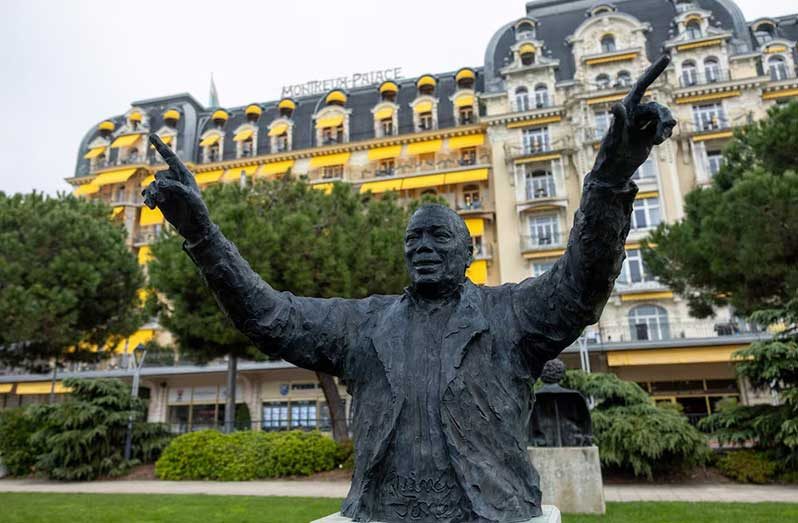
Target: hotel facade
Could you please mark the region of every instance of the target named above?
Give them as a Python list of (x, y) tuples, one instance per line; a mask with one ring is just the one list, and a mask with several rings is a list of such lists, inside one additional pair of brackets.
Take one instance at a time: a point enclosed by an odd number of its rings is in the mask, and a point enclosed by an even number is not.
[[(144, 266), (150, 258), (150, 245), (165, 225), (161, 214), (142, 205), (141, 191), (164, 166), (145, 138), (156, 132), (196, 174), (198, 184), (243, 183), (291, 174), (326, 192), (338, 181), (374, 198), (392, 190), (406, 200), (428, 193), (442, 197), (464, 218), (474, 240), (475, 259), (467, 275), (477, 284), (496, 285), (541, 275), (564, 253), (586, 173), (590, 171), (601, 138), (610, 125), (610, 106), (621, 99), (641, 72), (662, 53), (669, 53), (673, 63), (647, 93), (647, 98), (669, 106), (679, 121), (672, 140), (658, 146), (633, 178), (639, 186), (623, 271), (601, 319), (562, 355), (570, 367), (613, 373), (641, 384), (658, 401), (680, 403), (692, 421), (709, 414), (721, 398), (734, 397), (747, 404), (772, 400), (735, 376), (731, 354), (766, 335), (725, 309), (709, 321), (690, 318), (685, 301), (650, 276), (640, 255), (640, 243), (658, 224), (683, 218), (685, 193), (708, 183), (723, 163), (722, 150), (736, 127), (764, 118), (769, 107), (798, 98), (796, 74), (798, 15), (747, 21), (732, 0), (618, 0), (611, 2), (542, 0), (527, 3), (525, 15), (502, 26), (487, 43), (484, 61), (447, 72), (402, 79), (391, 69), (372, 76), (368, 85), (230, 107), (204, 106), (187, 94), (133, 102), (125, 113), (106, 117), (89, 130), (80, 144), (74, 176), (67, 180), (81, 197), (101, 199), (113, 206), (113, 218), (126, 226), (129, 245)], [(323, 395), (313, 373), (283, 362), (241, 364), (238, 400), (247, 404), (255, 430), (330, 426)], [(144, 367), (142, 382), (149, 394), (149, 420), (169, 422), (177, 432), (219, 426), (225, 395), (224, 364), (201, 366)], [(0, 406), (8, 407), (46, 400), (51, 385), (46, 376), (0, 375)], [(151, 338), (168, 343), (169, 334), (150, 323), (119, 348), (121, 352)], [(79, 371), (73, 375), (131, 377), (126, 369)]]

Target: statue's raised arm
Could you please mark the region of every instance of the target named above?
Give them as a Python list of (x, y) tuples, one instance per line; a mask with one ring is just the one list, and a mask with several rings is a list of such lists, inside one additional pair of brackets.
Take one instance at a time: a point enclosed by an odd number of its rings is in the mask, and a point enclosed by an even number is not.
[(637, 188), (631, 179), (635, 172), (648, 158), (654, 145), (659, 145), (670, 137), (676, 122), (667, 108), (655, 102), (641, 103), (648, 88), (665, 70), (671, 60), (664, 55), (648, 68), (623, 100), (612, 107), (613, 121), (601, 144), (593, 169), (585, 178), (580, 206), (576, 214), (566, 251), (550, 271), (539, 278), (526, 280), (517, 286), (514, 301), (516, 313), (524, 326), (527, 351), (533, 366), (539, 371), (545, 361), (554, 357), (574, 341), (586, 326), (597, 322), (609, 297), (625, 256), (624, 245), (629, 231), (631, 214)]

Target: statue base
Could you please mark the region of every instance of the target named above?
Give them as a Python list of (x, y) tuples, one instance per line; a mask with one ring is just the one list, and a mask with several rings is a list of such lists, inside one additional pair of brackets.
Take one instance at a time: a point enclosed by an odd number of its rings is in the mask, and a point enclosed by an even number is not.
[(531, 462), (539, 473), (543, 502), (555, 505), (567, 513), (586, 514), (604, 514), (606, 510), (598, 447), (528, 447), (528, 452)]
[[(540, 516), (520, 523), (561, 523), (561, 513), (557, 507), (550, 505), (544, 505), (542, 508), (543, 514)], [(317, 520), (310, 523), (353, 523), (352, 519), (347, 517), (341, 516), (340, 512)], [(380, 523), (378, 522), (371, 522), (374, 523)]]

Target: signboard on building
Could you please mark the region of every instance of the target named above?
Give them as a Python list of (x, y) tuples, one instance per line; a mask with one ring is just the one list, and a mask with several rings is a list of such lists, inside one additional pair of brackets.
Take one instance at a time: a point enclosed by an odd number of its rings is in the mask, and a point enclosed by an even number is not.
[(354, 73), (352, 75), (322, 80), (314, 80), (303, 83), (288, 85), (282, 87), (282, 97), (298, 97), (315, 95), (325, 93), (333, 89), (342, 89), (344, 90), (378, 85), (387, 80), (395, 81), (402, 78), (401, 67), (389, 68), (366, 72)]

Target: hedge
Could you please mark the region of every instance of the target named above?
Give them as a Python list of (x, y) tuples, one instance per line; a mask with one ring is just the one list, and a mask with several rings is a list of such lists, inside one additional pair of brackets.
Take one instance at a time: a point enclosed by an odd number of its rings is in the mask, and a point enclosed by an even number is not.
[(294, 431), (273, 433), (248, 431), (225, 434), (212, 430), (207, 430), (182, 435), (174, 439), (164, 451), (156, 464), (156, 475), (163, 480), (200, 480), (241, 481), (292, 476), (304, 476), (332, 469), (339, 465), (338, 460), (342, 454), (337, 444), (331, 439), (317, 432)]

